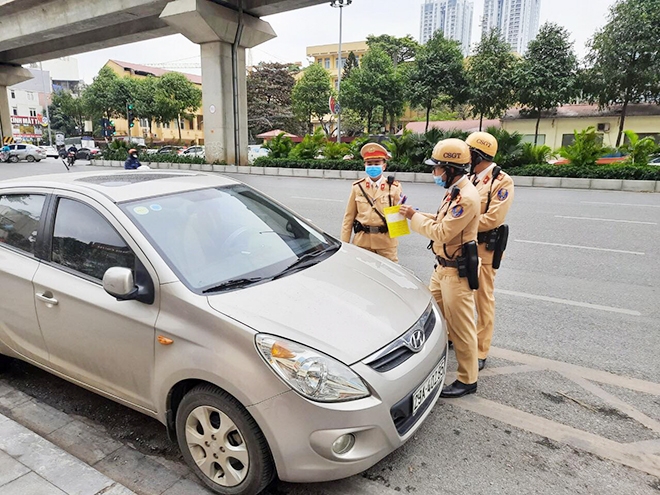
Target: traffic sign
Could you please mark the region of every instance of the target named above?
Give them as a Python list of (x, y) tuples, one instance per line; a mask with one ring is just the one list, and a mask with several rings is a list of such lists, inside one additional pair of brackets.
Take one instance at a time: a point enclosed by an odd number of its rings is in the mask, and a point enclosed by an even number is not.
[(49, 121), (48, 117), (42, 115), (41, 120), (42, 125), (47, 126), (48, 126), (49, 122)]
[(65, 135), (61, 133), (56, 133), (55, 138), (57, 147), (58, 146), (63, 146), (65, 143)]
[(330, 96), (329, 100), (329, 104), (330, 112), (334, 115), (341, 113), (341, 107), (339, 103), (335, 98), (334, 96)]

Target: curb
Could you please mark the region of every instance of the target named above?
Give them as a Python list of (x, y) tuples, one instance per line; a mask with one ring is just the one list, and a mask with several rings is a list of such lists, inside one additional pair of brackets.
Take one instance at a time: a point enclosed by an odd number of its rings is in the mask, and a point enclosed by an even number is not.
[[(195, 170), (209, 172), (290, 177), (302, 177), (332, 179), (346, 179), (355, 180), (359, 178), (360, 171), (345, 170), (310, 169), (224, 165), (209, 165), (169, 163), (153, 163), (152, 168), (156, 169)], [(660, 181), (604, 179), (550, 177), (513, 176), (514, 184), (519, 187), (559, 188), (638, 192), (653, 192), (660, 193)], [(432, 177), (427, 173), (395, 172), (396, 178), (402, 182), (425, 183), (433, 183)], [(122, 167), (123, 163), (118, 161), (94, 160), (89, 165), (109, 167)]]
[(0, 454), (7, 456), (2, 463), (6, 481), (0, 485), (0, 491), (19, 489), (24, 493), (45, 493), (45, 489), (51, 490), (55, 487), (60, 492), (73, 495), (95, 495), (101, 493), (105, 495), (137, 495), (122, 484), (113, 480), (35, 433), (0, 413)]

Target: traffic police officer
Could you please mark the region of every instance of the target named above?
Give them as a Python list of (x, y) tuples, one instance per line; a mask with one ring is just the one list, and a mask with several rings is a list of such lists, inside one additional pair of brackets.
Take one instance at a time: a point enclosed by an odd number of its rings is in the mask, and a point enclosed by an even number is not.
[(500, 230), (514, 198), (514, 184), (510, 176), (504, 172), (493, 161), (498, 149), (498, 142), (491, 134), (484, 132), (476, 132), (469, 135), (466, 141), (471, 151), (471, 179), (480, 196), (481, 206), (478, 232), (478, 253), (481, 260), (481, 268), (479, 276), (479, 288), (475, 295), (477, 315), (477, 334), (478, 338), (479, 370), (484, 368), (491, 344), (494, 328), (495, 305), (494, 292), (494, 279), (499, 262), (494, 268), (493, 260), (499, 236), (504, 235)]
[(478, 267), (476, 252), (477, 231), (479, 220), (479, 195), (467, 176), (470, 163), (470, 151), (464, 141), (457, 139), (448, 139), (438, 142), (426, 164), (433, 167), (432, 171), (435, 183), (448, 190), (437, 214), (419, 213), (412, 206), (401, 205), (401, 213), (410, 220), (411, 229), (431, 239), (431, 246), (437, 262), (429, 287), (445, 317), (450, 339), (453, 343), (458, 363), (457, 380), (443, 389), (440, 396), (453, 398), (476, 392), (478, 374), (476, 326), (474, 316), (474, 295), (467, 278), (459, 276), (459, 267), (464, 257), (465, 246), (470, 244), (474, 247), (473, 276), (475, 280)]
[(366, 143), (361, 150), (361, 155), (364, 161), (367, 177), (353, 183), (342, 224), (341, 238), (342, 242), (351, 242), (351, 232), (354, 232), (353, 244), (376, 253), (394, 262), (398, 262), (397, 250), (398, 240), (389, 236), (387, 225), (383, 208), (399, 204), (402, 193), (401, 185), (392, 176), (385, 178), (384, 173), (390, 155), (384, 147), (376, 143)]

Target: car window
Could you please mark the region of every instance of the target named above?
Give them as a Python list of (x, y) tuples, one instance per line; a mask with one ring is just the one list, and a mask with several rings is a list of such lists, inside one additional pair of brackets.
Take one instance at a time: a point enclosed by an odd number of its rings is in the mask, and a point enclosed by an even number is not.
[(19, 150), (24, 150), (28, 147), (25, 145), (18, 145), (17, 148)]
[(133, 270), (135, 266), (135, 255), (116, 231), (101, 214), (90, 207), (77, 201), (61, 198), (58, 203), (52, 242), (52, 261), (58, 264), (86, 275), (95, 279), (101, 280), (109, 267), (125, 267)]
[(0, 198), (0, 243), (15, 247), (30, 254), (34, 254), (34, 249), (37, 239), (37, 230), (45, 199), (44, 195), (2, 195)]
[(195, 290), (202, 290), (229, 280), (251, 277), (265, 278), (275, 276), (301, 256), (323, 250), (334, 245), (334, 241), (272, 202), (261, 194), (246, 186), (241, 185), (185, 192), (122, 204), (122, 209), (149, 239), (185, 284)]

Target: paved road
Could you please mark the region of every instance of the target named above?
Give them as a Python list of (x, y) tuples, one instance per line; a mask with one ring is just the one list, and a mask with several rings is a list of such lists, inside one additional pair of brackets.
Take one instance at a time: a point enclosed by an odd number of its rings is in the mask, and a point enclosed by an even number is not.
[[(660, 195), (614, 192), (519, 188), (509, 219), (512, 231), (509, 250), (497, 280), (497, 322), (493, 353), (486, 372), (481, 374), (478, 395), (454, 401), (441, 401), (414, 440), (362, 475), (341, 482), (319, 485), (277, 484), (268, 490), (270, 495), (336, 494), (448, 494), (481, 493), (520, 494), (595, 493), (656, 494), (660, 493), (660, 308), (660, 267)], [(190, 474), (158, 423), (29, 366), (18, 363), (0, 382), (15, 391), (0, 398), (0, 412), (38, 430), (41, 426), (24, 409), (27, 400), (60, 419), (43, 431), (51, 441), (65, 443), (63, 429), (80, 420), (117, 448), (92, 459), (97, 469), (136, 492), (152, 494), (197, 493), (172, 489), (190, 485)], [(235, 175), (309, 218), (326, 231), (337, 236), (351, 181), (283, 178)], [(401, 239), (400, 262), (426, 281), (430, 276), (433, 263), (423, 238), (413, 235)], [(434, 184), (403, 184), (410, 204), (434, 212), (443, 192)], [(0, 165), (0, 178), (60, 170), (56, 163)]]

